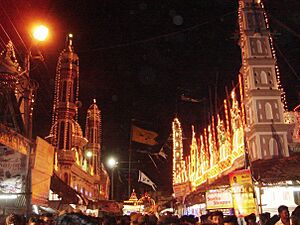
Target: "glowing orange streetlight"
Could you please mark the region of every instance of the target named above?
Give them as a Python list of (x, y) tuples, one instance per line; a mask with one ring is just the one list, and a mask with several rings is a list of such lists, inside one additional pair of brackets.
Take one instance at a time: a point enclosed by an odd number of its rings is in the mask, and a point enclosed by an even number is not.
[(49, 33), (49, 29), (45, 26), (43, 25), (39, 25), (33, 28), (33, 32), (32, 34), (35, 39), (39, 41), (45, 41), (47, 38)]

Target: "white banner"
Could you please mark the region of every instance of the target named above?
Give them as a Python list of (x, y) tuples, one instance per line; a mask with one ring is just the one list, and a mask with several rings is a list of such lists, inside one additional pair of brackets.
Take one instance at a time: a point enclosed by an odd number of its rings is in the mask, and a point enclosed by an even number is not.
[(139, 170), (139, 179), (138, 181), (148, 185), (152, 187), (155, 192), (156, 190), (156, 184), (150, 180), (151, 179), (147, 177), (144, 173)]
[(25, 191), (25, 183), (27, 171), (27, 164), (26, 155), (24, 155), (5, 146), (1, 146), (0, 149), (0, 193), (21, 193)]

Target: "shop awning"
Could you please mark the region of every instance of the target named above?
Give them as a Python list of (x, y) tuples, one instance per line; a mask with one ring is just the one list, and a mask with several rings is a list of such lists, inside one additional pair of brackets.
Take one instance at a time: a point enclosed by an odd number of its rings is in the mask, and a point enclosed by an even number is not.
[(300, 160), (300, 153), (295, 153), (295, 154), (289, 157), (279, 158), (275, 158), (267, 160), (259, 160), (252, 163), (252, 171), (254, 178), (258, 181), (265, 183), (275, 183), (282, 182), (290, 180), (300, 180), (300, 168), (299, 164)]
[(50, 188), (53, 192), (57, 194), (62, 198), (61, 203), (64, 204), (82, 204), (86, 205), (87, 201), (81, 194), (72, 188), (58, 177), (56, 174), (53, 174), (51, 178), (51, 183)]

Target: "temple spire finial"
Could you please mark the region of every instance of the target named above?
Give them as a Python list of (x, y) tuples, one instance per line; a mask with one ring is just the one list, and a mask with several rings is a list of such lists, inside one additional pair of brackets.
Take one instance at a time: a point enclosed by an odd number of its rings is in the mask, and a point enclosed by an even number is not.
[(66, 38), (66, 49), (70, 50), (68, 51), (73, 51), (73, 34), (71, 33), (69, 33)]

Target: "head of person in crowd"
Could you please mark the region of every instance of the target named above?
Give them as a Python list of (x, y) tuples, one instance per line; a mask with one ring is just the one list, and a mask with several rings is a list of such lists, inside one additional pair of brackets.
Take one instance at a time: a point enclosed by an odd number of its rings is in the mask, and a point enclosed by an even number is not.
[(267, 222), (266, 225), (273, 225), (277, 223), (280, 219), (281, 218), (277, 215), (272, 216)]
[(259, 221), (260, 225), (266, 225), (267, 223), (270, 219), (270, 213), (266, 212), (259, 215)]
[(116, 217), (116, 224), (119, 225), (129, 225), (130, 223), (130, 217), (126, 215), (122, 216), (120, 216)]
[(102, 225), (114, 225), (118, 222), (116, 222), (116, 218), (112, 216), (104, 216), (102, 223)]
[(53, 214), (49, 213), (45, 213), (47, 214), (43, 214), (41, 217), (41, 221), (42, 219), (44, 223), (48, 225), (52, 225), (53, 224), (53, 220), (54, 218)]
[(163, 215), (165, 216), (161, 216), (159, 219), (157, 224), (160, 225), (173, 225), (180, 224), (180, 221), (178, 217), (177, 216), (167, 215)]
[(157, 225), (158, 219), (154, 214), (150, 214), (148, 217), (147, 221), (147, 225)]
[(256, 221), (256, 215), (253, 213), (245, 217), (245, 220), (247, 225), (256, 225), (257, 224)]
[(22, 224), (22, 222), (20, 216), (15, 214), (9, 214), (11, 215), (7, 216), (5, 223), (6, 221), (6, 225), (17, 225)]
[(221, 225), (223, 224), (223, 213), (220, 211), (216, 211), (211, 213), (210, 213), (208, 218), (209, 222), (214, 224)]
[(208, 223), (209, 223), (208, 217), (210, 216), (207, 214), (205, 214), (200, 216), (200, 220), (201, 224)]
[(278, 207), (278, 212), (281, 222), (285, 224), (288, 223), (289, 223), (290, 218), (289, 213), (288, 207), (284, 205), (282, 205)]
[(134, 212), (130, 214), (130, 224), (135, 225), (133, 224), (138, 224), (139, 217), (143, 216), (141, 215), (143, 214), (139, 213)]
[(197, 220), (193, 215), (184, 215), (186, 216), (182, 216), (180, 220), (181, 224), (187, 225), (191, 225), (196, 224)]
[(30, 219), (28, 221), (28, 225), (36, 225), (40, 224), (41, 220), (40, 221), (39, 217), (35, 216), (34, 216), (30, 217)]
[(223, 220), (223, 225), (238, 225), (237, 218), (236, 216), (232, 215), (228, 216), (226, 216)]
[(300, 225), (300, 206), (297, 206), (292, 213), (291, 217), (292, 221), (292, 225)]

